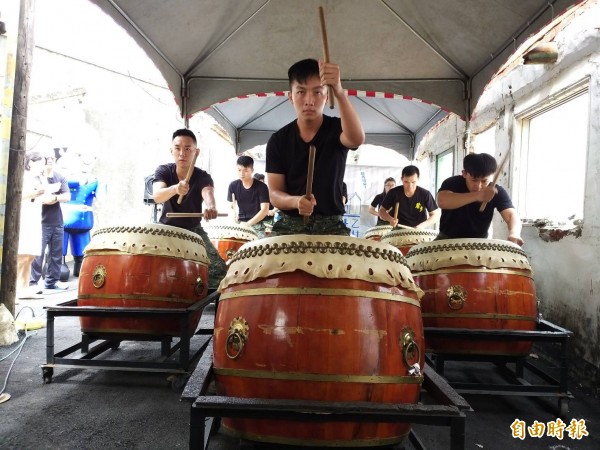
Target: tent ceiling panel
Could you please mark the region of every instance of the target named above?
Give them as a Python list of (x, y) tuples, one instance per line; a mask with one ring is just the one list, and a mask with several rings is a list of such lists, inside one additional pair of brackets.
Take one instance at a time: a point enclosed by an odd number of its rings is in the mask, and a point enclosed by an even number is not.
[[(340, 63), (344, 87), (349, 90), (385, 92), (424, 100), (438, 107), (438, 119), (449, 111), (468, 118), (486, 83), (512, 50), (534, 32), (579, 0), (308, 0), (299, 2), (295, 0), (89, 0), (111, 16), (127, 30), (155, 63), (178, 100), (183, 113), (190, 115), (218, 103), (243, 95), (284, 91), (288, 90), (287, 69), (293, 62), (306, 57), (321, 57), (322, 50), (317, 7), (324, 6), (332, 61)], [(387, 115), (419, 135), (432, 124), (430, 111), (420, 114), (423, 104), (401, 100), (403, 113), (389, 111), (396, 106), (381, 106), (379, 99), (364, 98), (370, 108), (360, 108), (365, 130), (373, 135), (388, 122)], [(265, 130), (275, 130), (281, 116), (269, 114), (255, 120), (255, 126)], [(230, 127), (238, 123), (237, 115), (248, 115), (222, 107), (221, 111)], [(253, 114), (271, 105), (260, 106), (252, 105)], [(379, 115), (367, 111), (382, 108)]]

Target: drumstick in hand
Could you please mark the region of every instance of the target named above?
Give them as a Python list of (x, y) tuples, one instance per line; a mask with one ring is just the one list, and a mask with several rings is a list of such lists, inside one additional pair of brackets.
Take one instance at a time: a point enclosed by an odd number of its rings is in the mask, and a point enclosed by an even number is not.
[[(312, 188), (314, 172), (314, 165), (316, 149), (314, 145), (310, 145), (309, 150), (308, 175), (307, 173), (306, 197), (306, 198), (310, 200), (312, 195)], [(304, 223), (306, 224), (308, 221), (310, 216), (304, 216)]]
[[(189, 184), (189, 180), (191, 179), (197, 158), (199, 152), (197, 150), (192, 160), (192, 162), (188, 169), (186, 176), (184, 181)], [(183, 199), (183, 195), (179, 195), (177, 202), (177, 204), (181, 204)]]
[[(500, 174), (501, 173), (503, 168), (509, 157), (510, 153), (510, 149), (509, 149), (502, 161), (493, 179), (492, 184), (495, 187)], [(480, 204), (479, 212), (483, 212), (484, 211), (486, 207), (488, 202), (482, 202), (481, 206)]]
[[(166, 218), (200, 218), (204, 217), (204, 213), (183, 213), (170, 212), (166, 213)], [(218, 212), (217, 217), (227, 217), (228, 215), (229, 214), (219, 213)]]
[(394, 212), (393, 219), (396, 220), (397, 220), (399, 209), (399, 202), (396, 202), (394, 208)]
[[(320, 23), (322, 42), (324, 57), (324, 62), (328, 64), (330, 60), (329, 53), (329, 49), (328, 44), (326, 27), (323, 6), (318, 6), (319, 13)], [(335, 99), (333, 95), (333, 90), (331, 86), (328, 86), (328, 94), (330, 109), (333, 109), (335, 105)]]

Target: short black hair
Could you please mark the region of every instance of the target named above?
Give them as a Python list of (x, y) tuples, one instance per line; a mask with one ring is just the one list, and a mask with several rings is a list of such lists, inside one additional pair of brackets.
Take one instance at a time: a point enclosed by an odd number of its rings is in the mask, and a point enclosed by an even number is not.
[(172, 140), (179, 136), (185, 136), (189, 137), (193, 139), (194, 144), (197, 144), (197, 140), (195, 135), (191, 130), (187, 129), (183, 128), (185, 129), (179, 129), (174, 132), (172, 136)]
[(411, 165), (404, 167), (401, 174), (402, 177), (408, 177), (412, 176), (416, 174), (418, 178), (419, 176), (420, 178), (420, 172), (417, 166)]
[(259, 181), (264, 181), (265, 179), (265, 175), (261, 173), (255, 173), (253, 176), (253, 178)]
[(252, 157), (243, 155), (243, 156), (238, 157), (236, 164), (242, 166), (246, 168), (253, 168), (254, 164), (254, 161)]
[(319, 65), (317, 60), (313, 59), (305, 59), (295, 63), (289, 68), (288, 73), (288, 77), (290, 88), (291, 89), (293, 82), (304, 83), (310, 78), (314, 76), (319, 77)]
[(464, 171), (470, 174), (474, 178), (479, 178), (486, 177), (496, 172), (497, 168), (497, 163), (494, 157), (486, 153), (470, 153), (463, 159), (463, 167)]

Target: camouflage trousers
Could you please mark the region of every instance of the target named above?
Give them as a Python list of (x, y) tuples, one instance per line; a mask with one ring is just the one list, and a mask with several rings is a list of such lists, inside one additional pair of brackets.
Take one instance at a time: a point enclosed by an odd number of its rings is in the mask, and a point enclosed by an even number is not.
[(298, 217), (282, 214), (281, 219), (274, 223), (272, 230), (271, 236), (276, 236), (298, 234), (321, 235), (338, 235), (349, 236), (351, 230), (344, 224), (342, 215), (324, 216), (314, 215), (309, 218), (305, 225), (303, 216)]
[(204, 242), (208, 258), (210, 263), (208, 269), (209, 280), (208, 281), (208, 286), (209, 290), (213, 290), (217, 289), (221, 281), (225, 277), (227, 270), (227, 266), (210, 240), (206, 232), (200, 224), (190, 230), (200, 236)]
[[(250, 225), (249, 226), (255, 230), (257, 234), (259, 239), (261, 239), (265, 237), (265, 233), (266, 227), (265, 221), (264, 220), (256, 224)], [(247, 225), (244, 221), (239, 223), (243, 223)]]

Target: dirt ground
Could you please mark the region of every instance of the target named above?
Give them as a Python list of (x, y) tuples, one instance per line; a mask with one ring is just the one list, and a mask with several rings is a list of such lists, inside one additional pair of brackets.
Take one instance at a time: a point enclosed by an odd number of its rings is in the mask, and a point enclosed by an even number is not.
[[(0, 449), (169, 449), (188, 448), (190, 404), (180, 401), (181, 392), (168, 380), (168, 374), (85, 368), (56, 367), (50, 384), (43, 384), (41, 365), (46, 363), (47, 328), (28, 332), (20, 353), (5, 357), (22, 342), (0, 348), (0, 386), (6, 382), (5, 392), (12, 397), (0, 405)], [(546, 423), (556, 421), (558, 417), (557, 400), (540, 397), (514, 397), (464, 394), (474, 410), (466, 414), (466, 449), (570, 449), (597, 450), (600, 446), (600, 404), (598, 398), (580, 389), (576, 380), (570, 380), (570, 389), (575, 398), (570, 401), (570, 410), (564, 421), (568, 427), (572, 419), (584, 425), (588, 435), (579, 439), (569, 437), (566, 430), (562, 439), (545, 434), (540, 437), (525, 436), (523, 440), (512, 437), (510, 425), (518, 418), (530, 427), (535, 420)], [(140, 342), (126, 341), (118, 349), (109, 353), (130, 361), (142, 361), (160, 358), (160, 344), (155, 342)], [(75, 317), (62, 317), (55, 320), (55, 351), (77, 343), (81, 338), (79, 319)], [(44, 306), (53, 306), (75, 297), (76, 289), (46, 296), (39, 300), (20, 300), (15, 311), (30, 315), (32, 308), (37, 318), (45, 315)], [(449, 448), (449, 430), (445, 427), (414, 425), (415, 429), (427, 448), (435, 450)], [(494, 369), (456, 362), (447, 364), (446, 376), (470, 379), (496, 377)], [(219, 433), (211, 438), (209, 448), (226, 450), (240, 447), (240, 442)], [(192, 341), (192, 350), (200, 348), (203, 338), (196, 336)], [(243, 442), (242, 448), (262, 447)], [(280, 445), (261, 448), (284, 448)], [(406, 450), (413, 448), (407, 443)], [(206, 314), (204, 320), (211, 320)]]

